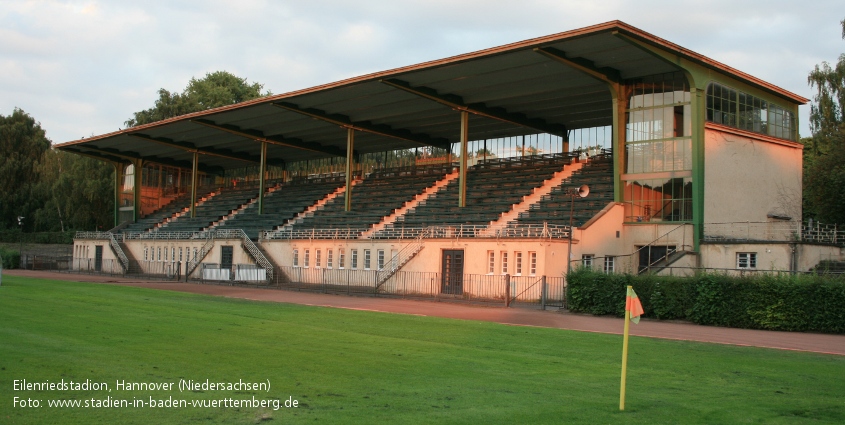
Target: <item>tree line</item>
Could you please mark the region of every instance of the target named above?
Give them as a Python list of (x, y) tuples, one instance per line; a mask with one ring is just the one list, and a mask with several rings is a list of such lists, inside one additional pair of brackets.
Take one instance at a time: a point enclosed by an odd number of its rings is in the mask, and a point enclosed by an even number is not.
[[(25, 111), (16, 108), (9, 116), (0, 115), (0, 210), (0, 230), (18, 229), (28, 232), (83, 230), (106, 230), (114, 227), (114, 166), (99, 160), (54, 149), (40, 123)], [(263, 84), (253, 83), (224, 71), (206, 74), (202, 79), (192, 79), (181, 93), (161, 89), (153, 107), (135, 113), (125, 124), (130, 127), (149, 123), (181, 115), (244, 101), (271, 94), (262, 90)]]

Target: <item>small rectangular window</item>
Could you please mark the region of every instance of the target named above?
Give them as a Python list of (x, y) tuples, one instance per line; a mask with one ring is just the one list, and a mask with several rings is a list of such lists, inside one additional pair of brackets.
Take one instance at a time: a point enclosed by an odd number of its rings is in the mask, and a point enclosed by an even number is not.
[(613, 273), (615, 270), (615, 257), (613, 256), (606, 256), (604, 259), (604, 272), (607, 273)]
[(508, 252), (506, 251), (501, 251), (501, 273), (503, 274), (507, 274), (509, 273), (508, 264)]
[(333, 250), (329, 249), (327, 251), (326, 267), (330, 270), (333, 266)]
[(488, 259), (488, 274), (494, 274), (495, 272), (495, 252), (493, 251), (488, 251), (487, 255)]
[(536, 275), (537, 267), (537, 253), (535, 252), (529, 252), (529, 259), (530, 263), (529, 274), (532, 276)]
[(515, 257), (514, 255), (515, 263), (515, 274), (517, 275), (521, 275), (522, 273), (522, 252), (515, 252)]
[(340, 269), (344, 269), (345, 267), (345, 249), (341, 248), (338, 251), (338, 268)]
[(310, 251), (311, 250), (307, 249), (305, 250), (304, 251), (304, 268), (309, 268), (310, 258)]
[(756, 268), (757, 257), (757, 253), (751, 253), (746, 252), (746, 253), (736, 253), (737, 263), (737, 269), (752, 269)]
[(583, 254), (582, 257), (582, 267), (587, 268), (592, 268), (593, 264), (594, 256), (593, 254)]
[(351, 249), (351, 267), (353, 270), (357, 269), (358, 265), (358, 251), (357, 249), (353, 249), (352, 251)]
[(371, 250), (365, 248), (364, 253), (364, 267), (365, 271), (370, 269), (371, 259)]
[(317, 268), (321, 268), (321, 250), (319, 249), (318, 248), (315, 252), (315, 267)]
[(292, 264), (293, 262), (293, 267), (299, 267), (299, 251), (298, 249), (294, 249), (293, 252), (293, 257)]

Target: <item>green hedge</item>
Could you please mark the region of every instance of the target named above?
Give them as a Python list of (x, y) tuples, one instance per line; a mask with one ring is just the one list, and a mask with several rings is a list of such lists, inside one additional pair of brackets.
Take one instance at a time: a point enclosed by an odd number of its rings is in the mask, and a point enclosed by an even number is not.
[(611, 275), (580, 268), (571, 273), (567, 290), (568, 307), (571, 311), (602, 315), (624, 316), (625, 286), (632, 285), (640, 298), (647, 317), (662, 319), (679, 319), (705, 325), (774, 330), (845, 333), (845, 278), (816, 275), (777, 275), (769, 274), (738, 276), (730, 276), (723, 274), (701, 274), (685, 278), (648, 275), (639, 276), (625, 274)]
[(15, 250), (10, 250), (0, 247), (0, 263), (2, 263), (3, 269), (15, 269), (20, 267), (20, 255), (19, 251)]

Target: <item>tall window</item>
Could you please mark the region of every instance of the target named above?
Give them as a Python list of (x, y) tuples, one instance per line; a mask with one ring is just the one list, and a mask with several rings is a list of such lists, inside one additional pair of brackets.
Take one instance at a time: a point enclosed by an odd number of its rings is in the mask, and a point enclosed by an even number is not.
[(157, 247), (157, 259), (158, 261), (162, 261), (162, 251), (161, 247)]
[(340, 269), (344, 269), (345, 267), (345, 249), (343, 248), (339, 248), (338, 251), (338, 268)]
[(532, 276), (536, 275), (537, 267), (537, 253), (535, 252), (529, 252), (529, 274)]
[(707, 88), (706, 95), (706, 103), (707, 121), (789, 140), (796, 140), (795, 121), (793, 113), (778, 105), (751, 95), (717, 83), (710, 83)]
[(495, 272), (495, 252), (491, 250), (492, 251), (488, 251), (487, 255), (488, 259), (487, 258), (488, 266), (488, 274), (494, 274)]
[(179, 251), (179, 256), (178, 258), (180, 262), (183, 261), (183, 249), (184, 248), (180, 247), (178, 253)]
[(333, 251), (332, 249), (328, 249), (327, 252), (326, 267), (330, 269), (333, 267)]
[(351, 267), (353, 270), (358, 268), (358, 250), (356, 249), (352, 249), (351, 252)]
[(604, 272), (607, 273), (613, 273), (615, 269), (615, 257), (613, 256), (606, 256), (604, 259)]
[(293, 260), (292, 258), (293, 267), (299, 267), (299, 251), (298, 249), (294, 249), (293, 252)]
[(365, 249), (364, 252), (364, 267), (365, 271), (370, 269), (371, 261), (371, 250), (369, 249)]
[(506, 251), (501, 251), (500, 255), (501, 259), (501, 273), (503, 274), (507, 274), (509, 273), (508, 262), (508, 252)]
[(626, 178), (624, 182), (625, 220), (629, 222), (672, 221), (692, 221), (692, 135), (690, 89), (682, 73), (669, 73), (646, 77), (631, 81), (633, 91), (628, 103), (626, 133)]
[(385, 257), (385, 253), (383, 249), (379, 249), (378, 251), (377, 249), (377, 262), (378, 270), (382, 270), (384, 267)]
[(321, 251), (322, 250), (318, 249), (316, 250), (315, 251), (315, 267), (317, 268), (321, 268)]
[(304, 252), (304, 262), (303, 264), (305, 268), (309, 268), (310, 258), (310, 251), (309, 249), (305, 249)]
[(514, 260), (515, 262), (515, 274), (517, 275), (521, 275), (522, 273), (522, 252), (515, 252)]
[(148, 261), (149, 257), (148, 259), (149, 248), (145, 246), (143, 256), (144, 261)]

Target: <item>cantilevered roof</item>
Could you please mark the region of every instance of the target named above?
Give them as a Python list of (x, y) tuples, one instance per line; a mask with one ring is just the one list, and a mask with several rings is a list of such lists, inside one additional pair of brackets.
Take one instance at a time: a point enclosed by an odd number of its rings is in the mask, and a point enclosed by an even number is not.
[(261, 142), (268, 142), (268, 165), (281, 165), (301, 160), (346, 155), (346, 128), (356, 129), (354, 150), (356, 154), (428, 146), (446, 147), (458, 141), (461, 110), (470, 111), (469, 130), (471, 140), (541, 133), (565, 135), (567, 130), (610, 125), (612, 116), (609, 86), (575, 67), (550, 58), (540, 50), (563, 56), (577, 64), (624, 79), (677, 71), (680, 67), (645, 50), (640, 42), (744, 81), (792, 103), (807, 103), (806, 99), (619, 21), (611, 22), (443, 59), (362, 76), (297, 91), (262, 98), (57, 145), (59, 149), (118, 162), (137, 159), (190, 168), (194, 152), (199, 152), (199, 170), (214, 173), (259, 163)]

